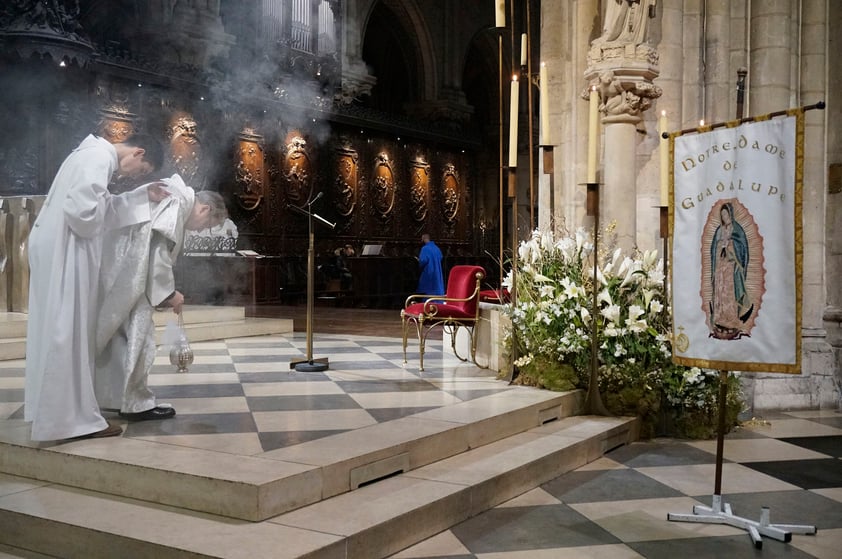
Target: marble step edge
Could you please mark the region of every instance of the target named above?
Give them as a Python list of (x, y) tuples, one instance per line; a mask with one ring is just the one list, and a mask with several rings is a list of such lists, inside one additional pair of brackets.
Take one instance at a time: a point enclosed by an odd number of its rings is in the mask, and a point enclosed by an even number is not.
[[(216, 322), (185, 324), (184, 329), (190, 342), (207, 341), (239, 337), (278, 334), (292, 334), (294, 328), (292, 319), (268, 319), (246, 318), (240, 320), (220, 322)], [(165, 327), (156, 327), (156, 342), (161, 344)]]
[[(227, 322), (245, 319), (245, 307), (237, 306), (185, 305), (183, 313), (184, 324), (216, 322), (218, 321)], [(9, 338), (26, 338), (28, 313), (17, 313), (7, 312), (0, 315), (0, 341)], [(164, 310), (153, 314), (156, 326), (163, 326), (175, 316), (172, 312)]]
[[(293, 319), (255, 318), (248, 317), (243, 319), (223, 322), (189, 323), (184, 325), (190, 341), (209, 341), (244, 336), (253, 336), (275, 334), (289, 334), (293, 332)], [(0, 361), (24, 359), (26, 350), (26, 337), (8, 337), (0, 339)], [(156, 326), (156, 337), (159, 344), (166, 326)]]
[(257, 523), (237, 523), (223, 518), (57, 485), (46, 485), (22, 478), (7, 478), (8, 490), (0, 482), (0, 524), (10, 528), (0, 533), (0, 542), (11, 546), (64, 557), (101, 556), (105, 550), (120, 549), (120, 557), (271, 557), (280, 558), (373, 559), (387, 557), (605, 455), (608, 450), (638, 439), (638, 419), (577, 416), (553, 422), (428, 465)]
[(55, 445), (33, 443), (28, 440), (28, 424), (17, 420), (0, 437), (0, 472), (90, 490), (244, 520), (259, 521), (356, 489), (372, 480), (412, 470), (491, 443), (552, 421), (582, 413), (583, 391), (558, 393), (526, 387), (512, 387), (514, 392), (491, 395), (252, 456), (241, 456), (133, 438), (93, 439)]

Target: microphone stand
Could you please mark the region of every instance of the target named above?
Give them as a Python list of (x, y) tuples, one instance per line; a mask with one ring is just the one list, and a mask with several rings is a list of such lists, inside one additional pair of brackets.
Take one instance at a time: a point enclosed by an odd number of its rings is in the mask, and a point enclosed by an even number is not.
[(294, 369), (299, 372), (320, 372), (329, 369), (329, 362), (328, 357), (313, 359), (313, 339), (314, 283), (315, 264), (314, 235), (313, 222), (314, 218), (332, 229), (335, 228), (335, 224), (328, 221), (312, 212), (312, 205), (324, 194), (320, 192), (307, 202), (306, 208), (289, 205), (287, 207), (299, 213), (308, 217), (309, 242), (308, 250), (307, 295), (306, 338), (306, 349), (307, 353), (305, 359), (293, 359), (290, 363), (290, 369)]

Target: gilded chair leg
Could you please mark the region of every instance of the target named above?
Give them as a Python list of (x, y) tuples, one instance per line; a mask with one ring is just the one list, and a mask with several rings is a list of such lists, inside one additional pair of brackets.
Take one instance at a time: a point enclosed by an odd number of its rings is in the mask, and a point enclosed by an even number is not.
[(423, 322), (418, 323), (419, 349), (419, 371), (424, 371), (424, 355), (425, 349), (426, 335), (423, 329)]
[(402, 335), (403, 357), (403, 364), (406, 365), (407, 363), (406, 349), (407, 347), (407, 328), (408, 326), (406, 316), (402, 314), (401, 318), (402, 320)]

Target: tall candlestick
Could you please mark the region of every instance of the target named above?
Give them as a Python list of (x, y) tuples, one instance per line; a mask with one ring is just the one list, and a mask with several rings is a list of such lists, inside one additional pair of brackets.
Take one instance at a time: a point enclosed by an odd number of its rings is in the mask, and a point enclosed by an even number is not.
[(666, 111), (662, 111), (659, 120), (658, 132), (660, 144), (660, 206), (669, 206), (668, 196), (669, 190), (669, 139), (664, 138), (663, 134), (667, 132), (668, 127)]
[(596, 183), (597, 151), (598, 138), (597, 136), (598, 114), (598, 95), (595, 85), (590, 89), (589, 104), (589, 127), (588, 142), (587, 165), (587, 183), (591, 184)]
[(519, 83), (516, 75), (512, 77), (511, 90), (510, 119), (509, 154), (509, 167), (513, 168), (517, 166), (517, 137), (518, 119), (519, 97)]
[(541, 125), (540, 129), (542, 138), (541, 145), (552, 145), (552, 137), (549, 122), (549, 100), (547, 72), (545, 63), (541, 61), (539, 72), (540, 116), (540, 121)]
[(527, 65), (527, 34), (523, 33), (521, 36), (521, 45), (520, 64), (522, 67)]
[(501, 28), (506, 26), (505, 7), (505, 0), (494, 0), (495, 4), (495, 27)]

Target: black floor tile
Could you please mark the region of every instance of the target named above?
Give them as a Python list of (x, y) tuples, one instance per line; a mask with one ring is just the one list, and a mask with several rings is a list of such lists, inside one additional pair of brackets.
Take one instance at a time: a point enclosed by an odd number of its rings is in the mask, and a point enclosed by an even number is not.
[(757, 550), (746, 531), (746, 535), (740, 535), (724, 537), (693, 538), (643, 542), (633, 542), (625, 544), (647, 559), (676, 559), (680, 558), (695, 559), (746, 559), (750, 558), (775, 559), (781, 558), (792, 559), (816, 559), (811, 555), (801, 551), (787, 544), (763, 537), (762, 549)]
[[(179, 374), (201, 374), (224, 373), (229, 373), (234, 372), (234, 364), (192, 364), (188, 366), (188, 372)], [(170, 374), (178, 372), (176, 367), (170, 363), (165, 365), (155, 365), (150, 369), (150, 374)]]
[(251, 412), (274, 411), (319, 410), (354, 409), (362, 408), (354, 399), (345, 394), (321, 394), (317, 395), (273, 396), (246, 397)]
[(784, 438), (780, 440), (817, 452), (838, 458), (842, 457), (842, 436), (818, 436), (814, 437), (806, 437)]
[(407, 407), (403, 408), (383, 408), (367, 409), (366, 411), (379, 423), (381, 423), (420, 413), (428, 410), (435, 409), (438, 407)]
[(724, 501), (730, 504), (733, 514), (745, 518), (756, 521), (760, 519), (761, 509), (767, 506), (770, 510), (770, 522), (774, 524), (791, 524), (816, 526), (819, 530), (842, 528), (842, 506), (839, 502), (810, 491), (802, 490), (785, 491), (750, 493), (741, 493), (724, 496)]
[(574, 503), (597, 502), (637, 499), (679, 497), (684, 495), (680, 492), (656, 481), (632, 469), (621, 469), (619, 470), (606, 470), (573, 472), (546, 483), (541, 486), (546, 491), (565, 503)]
[(24, 402), (24, 389), (2, 389), (0, 392), (0, 403)]
[(300, 372), (281, 366), (277, 372), (238, 373), (240, 382), (245, 383), (263, 383), (286, 382), (319, 382), (332, 380), (323, 372)]
[(344, 432), (344, 430), (325, 430), (321, 431), (297, 431), (275, 432), (262, 432), (258, 434), (259, 439), (262, 447), (265, 452), (314, 440), (337, 434)]
[[(342, 361), (339, 359), (330, 359), (330, 368), (334, 370), (362, 371), (369, 370), (374, 370), (395, 369), (395, 365), (390, 362), (381, 360), (363, 361)], [(318, 358), (320, 355), (316, 355)]]
[(379, 380), (377, 381), (337, 381), (336, 384), (340, 386), (345, 393), (373, 393), (434, 391), (438, 389), (429, 382), (422, 380)]
[(451, 529), (454, 534), (468, 550), (475, 554), (509, 552), (618, 543), (618, 539), (595, 523), (563, 504), (528, 507), (498, 507), (462, 523)]
[(636, 468), (643, 467), (672, 466), (716, 463), (715, 455), (679, 441), (661, 440), (638, 442), (620, 447), (608, 453), (606, 457), (630, 467)]
[(827, 458), (829, 459), (813, 459), (763, 462), (748, 462), (743, 465), (804, 489), (810, 489), (842, 487), (842, 460)]
[[(256, 363), (278, 363), (278, 369), (283, 370), (288, 368), (288, 363), (293, 359), (300, 359), (305, 357), (305, 353), (299, 353), (301, 354), (271, 355), (235, 355), (231, 356), (232, 362), (237, 364)], [(233, 365), (229, 368), (234, 369)]]
[(150, 421), (131, 422), (126, 425), (125, 436), (190, 435), (232, 433), (248, 433), (257, 432), (257, 427), (251, 413), (226, 413), (224, 414), (187, 414), (177, 415), (170, 419)]
[(158, 401), (177, 398), (201, 398), (220, 397), (243, 396), (244, 392), (241, 384), (219, 383), (221, 384), (170, 385), (150, 387)]

